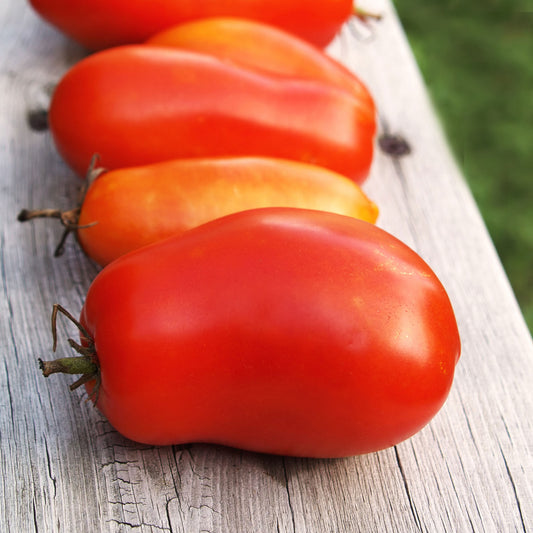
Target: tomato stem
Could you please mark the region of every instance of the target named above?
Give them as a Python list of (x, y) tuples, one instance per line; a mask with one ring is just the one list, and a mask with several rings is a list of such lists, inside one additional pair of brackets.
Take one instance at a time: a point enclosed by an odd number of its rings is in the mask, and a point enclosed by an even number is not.
[[(56, 303), (53, 307), (51, 318), (51, 324), (53, 343), (53, 350), (55, 353), (57, 346), (57, 315), (60, 313), (73, 323), (78, 329), (88, 345), (87, 347), (90, 351), (91, 354), (95, 352), (93, 339), (84, 326), (79, 321), (75, 319), (73, 315), (62, 306)], [(89, 355), (85, 352), (80, 352), (76, 343), (69, 338), (69, 342), (72, 347), (82, 355)]]
[(93, 391), (97, 396), (100, 382), (100, 373), (94, 341), (84, 326), (77, 320), (64, 308), (59, 304), (54, 304), (51, 319), (51, 324), (53, 343), (53, 350), (55, 353), (57, 346), (57, 315), (60, 313), (71, 321), (78, 329), (83, 342), (85, 341), (86, 345), (82, 345), (69, 338), (68, 343), (80, 356), (61, 358), (49, 361), (38, 360), (40, 369), (45, 377), (55, 373), (59, 373), (81, 375), (79, 379), (70, 385), (70, 389), (74, 390), (80, 386), (94, 379), (96, 380), (96, 385)]
[(91, 357), (85, 356), (81, 356), (79, 357), (73, 357), (59, 358), (54, 360), (48, 361), (39, 360), (39, 366), (42, 371), (44, 377), (48, 377), (52, 374), (57, 373), (61, 373), (77, 375), (80, 374), (89, 378), (95, 377), (98, 372), (98, 367)]
[(88, 228), (94, 226), (98, 222), (94, 222), (80, 226), (78, 223), (81, 211), (86, 194), (93, 181), (106, 171), (104, 168), (96, 166), (99, 155), (93, 155), (87, 172), (85, 181), (79, 192), (78, 207), (64, 211), (57, 209), (36, 209), (34, 210), (24, 209), (20, 211), (17, 217), (18, 221), (24, 222), (38, 218), (58, 218), (65, 229), (54, 251), (54, 257), (60, 257), (64, 252), (64, 245), (69, 234), (78, 230)]
[(21, 210), (17, 218), (21, 222), (28, 221), (37, 218), (54, 218), (59, 219), (61, 223), (65, 228), (60, 240), (55, 249), (54, 253), (54, 257), (60, 257), (64, 252), (64, 244), (69, 234), (79, 229), (82, 229), (94, 226), (98, 222), (95, 222), (79, 226), (78, 222), (81, 206), (73, 209), (65, 211), (61, 211), (56, 209), (41, 209), (31, 210), (25, 209)]
[(75, 208), (67, 211), (63, 211), (56, 209), (51, 209), (39, 209), (31, 210), (25, 209), (21, 210), (17, 217), (18, 221), (23, 222), (38, 218), (55, 218), (60, 220), (65, 227), (77, 227), (77, 224), (80, 208)]
[(379, 13), (370, 12), (362, 8), (355, 6), (353, 12), (356, 17), (365, 22), (368, 20), (366, 19), (381, 20), (383, 17), (383, 15)]

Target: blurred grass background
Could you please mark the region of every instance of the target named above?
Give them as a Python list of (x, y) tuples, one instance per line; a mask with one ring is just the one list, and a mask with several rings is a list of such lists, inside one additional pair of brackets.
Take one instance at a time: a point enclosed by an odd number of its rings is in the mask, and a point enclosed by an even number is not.
[(433, 3), (410, 0), (393, 0), (451, 146), (474, 195), (516, 295), (531, 332), (533, 328), (533, 204), (532, 200), (533, 158), (533, 6), (519, 0), (471, 0), (467, 2), (456, 0), (443, 0)]

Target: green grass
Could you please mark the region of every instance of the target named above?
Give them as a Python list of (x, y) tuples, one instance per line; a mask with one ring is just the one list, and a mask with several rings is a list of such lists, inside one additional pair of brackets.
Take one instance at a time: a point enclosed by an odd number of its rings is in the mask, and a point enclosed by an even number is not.
[(452, 148), (475, 197), (518, 300), (529, 327), (533, 332), (533, 204), (532, 199), (533, 161), (533, 8), (528, 9), (519, 1), (472, 0), (468, 2), (445, 0), (433, 3), (410, 0), (393, 0)]

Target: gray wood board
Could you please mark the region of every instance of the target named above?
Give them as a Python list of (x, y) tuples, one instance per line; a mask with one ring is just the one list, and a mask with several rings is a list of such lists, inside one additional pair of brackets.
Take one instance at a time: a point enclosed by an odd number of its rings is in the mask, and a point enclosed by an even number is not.
[[(81, 309), (86, 291), (98, 270), (71, 241), (63, 257), (54, 260), (52, 253), (62, 229), (46, 220), (24, 225), (15, 220), (21, 207), (72, 207), (80, 183), (58, 156), (49, 133), (29, 129), (26, 112), (47, 106), (51, 89), (66, 69), (83, 56), (84, 51), (40, 20), (25, 3), (8, 0), (0, 6), (0, 104), (1, 262), (0, 337), (3, 349), (0, 373), (0, 531), (5, 531), (228, 532), (509, 531), (531, 531), (533, 524), (532, 463), (533, 353), (531, 338), (479, 212), (449, 150), (406, 39), (388, 0), (375, 0), (370, 7), (386, 15), (371, 31), (352, 21), (328, 50), (360, 75), (374, 93), (380, 112), (380, 131), (402, 135), (411, 146), (411, 154), (394, 158), (378, 149), (371, 176), (363, 188), (381, 206), (379, 225), (412, 246), (430, 264), (446, 286), (456, 312), (464, 348), (448, 403), (427, 427), (403, 444), (377, 453), (339, 460), (315, 460), (269, 456), (202, 444), (168, 447), (145, 447), (122, 438), (90, 404), (83, 392), (69, 393), (68, 378), (42, 379), (36, 363), (37, 357), (51, 356), (50, 312), (53, 303), (60, 302), (75, 314)], [(59, 338), (76, 335), (71, 325), (61, 320)], [(63, 342), (58, 353), (66, 355), (69, 347)]]

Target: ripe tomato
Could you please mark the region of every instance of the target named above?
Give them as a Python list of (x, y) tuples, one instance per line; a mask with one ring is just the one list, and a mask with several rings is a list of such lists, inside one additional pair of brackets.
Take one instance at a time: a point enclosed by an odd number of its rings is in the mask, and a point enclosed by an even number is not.
[(77, 232), (79, 242), (88, 255), (103, 265), (130, 251), (228, 214), (247, 209), (271, 206), (297, 207), (329, 211), (356, 217), (372, 222), (376, 221), (378, 210), (355, 183), (340, 175), (319, 167), (296, 162), (259, 158), (218, 158), (216, 159), (178, 160), (106, 172), (98, 177), (89, 188), (83, 202), (78, 221), (80, 228)]
[(282, 77), (248, 69), (205, 54), (163, 47), (131, 45), (96, 53), (75, 65), (58, 84), (53, 96), (49, 113), (50, 128), (60, 154), (80, 174), (84, 173), (93, 154), (98, 152), (103, 166), (110, 169), (146, 164), (177, 158), (257, 155), (304, 161), (334, 170), (360, 183), (367, 177), (372, 159), (375, 128), (375, 113), (367, 104), (326, 83)]
[(378, 215), (378, 208), (354, 182), (338, 174), (316, 166), (290, 161), (265, 158), (249, 157), (175, 160), (139, 167), (120, 169), (99, 173), (97, 178), (91, 181), (80, 207), (72, 211), (44, 210), (22, 211), (18, 217), (22, 221), (43, 217), (60, 218), (66, 226), (76, 232), (79, 243), (88, 256), (103, 266), (128, 252), (233, 212), (260, 207), (282, 206), (324, 210), (355, 217), (374, 223)]
[(219, 16), (230, 16), (261, 21), (284, 29), (320, 46), (324, 46), (329, 43), (354, 11), (352, 0), (290, 0), (127, 0), (30, 0), (31, 5), (43, 18), (80, 43), (93, 50), (131, 43), (139, 43), (165, 28), (191, 20)]
[(425, 262), (402, 242), (372, 224), (333, 213), (286, 208), (262, 208), (229, 215), (119, 258), (100, 272), (89, 289), (80, 319), (85, 355), (42, 365), (45, 375), (65, 369), (74, 374), (73, 363), (85, 363), (88, 392), (97, 394), (97, 406), (119, 432), (136, 441), (161, 445), (190, 442), (212, 442), (261, 452), (312, 457), (338, 457), (370, 452), (394, 445), (417, 432), (437, 413), (448, 395), (461, 347), (451, 303), (441, 283)]
[(347, 91), (373, 109), (374, 105), (373, 99), (368, 90), (355, 75), (320, 49), (280, 29), (256, 21), (224, 17), (213, 18), (198, 20), (172, 27), (151, 37), (145, 44), (152, 45), (176, 47), (212, 55), (243, 66), (283, 75), (317, 80), (332, 84)]

